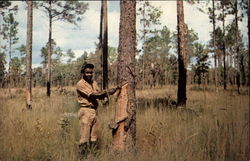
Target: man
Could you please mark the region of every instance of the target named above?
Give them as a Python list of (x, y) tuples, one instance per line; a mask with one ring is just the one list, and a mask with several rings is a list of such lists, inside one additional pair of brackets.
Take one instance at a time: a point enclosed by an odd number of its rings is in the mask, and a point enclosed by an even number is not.
[(78, 102), (80, 104), (80, 108), (78, 112), (78, 116), (80, 121), (80, 142), (79, 146), (80, 150), (80, 156), (82, 157), (86, 157), (87, 153), (87, 149), (89, 149), (89, 146), (94, 146), (96, 145), (98, 129), (97, 112), (98, 103), (97, 99), (103, 99), (107, 97), (109, 96), (107, 95), (112, 95), (120, 88), (114, 88), (108, 91), (100, 91), (100, 90), (97, 84), (93, 79), (93, 73), (94, 65), (92, 64), (87, 64), (82, 67), (81, 71), (82, 75), (82, 79), (77, 83), (76, 88), (77, 88)]

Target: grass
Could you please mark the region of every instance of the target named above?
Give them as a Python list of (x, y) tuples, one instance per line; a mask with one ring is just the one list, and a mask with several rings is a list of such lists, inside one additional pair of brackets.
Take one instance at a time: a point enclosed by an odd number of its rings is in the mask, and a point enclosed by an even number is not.
[[(167, 86), (163, 88), (138, 90), (137, 95), (138, 100), (144, 101), (150, 100), (148, 104), (140, 104), (137, 110), (137, 154), (134, 156), (126, 156), (122, 158), (114, 158), (110, 153), (110, 148), (112, 144), (111, 130), (108, 129), (108, 125), (114, 117), (115, 101), (115, 96), (111, 98), (109, 107), (99, 107), (100, 135), (100, 147), (95, 157), (91, 156), (86, 160), (111, 161), (109, 160), (152, 161), (199, 161), (203, 160), (210, 161), (245, 161), (250, 159), (249, 134), (249, 95), (238, 95), (236, 91), (232, 90), (224, 91), (221, 88), (217, 93), (212, 90), (199, 90), (189, 85), (187, 95), (188, 99), (186, 108), (170, 108), (160, 103), (156, 106), (155, 102), (150, 104), (150, 101), (160, 98), (168, 98), (168, 100), (176, 100), (176, 87), (172, 86)], [(67, 113), (76, 113), (78, 109), (78, 104), (74, 95), (60, 95), (54, 90), (50, 99), (45, 96), (45, 89), (37, 88), (33, 90), (33, 110), (29, 111), (25, 110), (25, 94), (24, 89), (12, 89), (12, 98), (9, 98), (7, 91), (1, 89), (0, 94), (0, 157), (0, 161), (74, 161), (78, 160), (78, 151), (79, 127), (78, 118)], [(67, 87), (68, 92), (75, 89), (72, 87)]]

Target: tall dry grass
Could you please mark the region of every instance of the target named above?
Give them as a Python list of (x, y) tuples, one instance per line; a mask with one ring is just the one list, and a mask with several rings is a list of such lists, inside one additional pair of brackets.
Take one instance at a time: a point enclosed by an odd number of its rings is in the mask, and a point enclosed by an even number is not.
[[(188, 87), (188, 99), (186, 108), (171, 108), (164, 106), (160, 101), (156, 108), (155, 102), (150, 105), (150, 101), (159, 98), (166, 98), (169, 100), (176, 100), (176, 87), (172, 86), (167, 86), (163, 88), (153, 89), (137, 90), (137, 97), (141, 101), (146, 100), (149, 104), (140, 105), (137, 110), (137, 154), (134, 156), (125, 156), (122, 158), (115, 158), (110, 155), (110, 148), (112, 144), (112, 138), (110, 129), (108, 129), (108, 125), (114, 117), (116, 95), (111, 99), (108, 107), (99, 107), (100, 135), (100, 147), (97, 151), (97, 156), (91, 156), (86, 160), (93, 160), (108, 161), (112, 160), (137, 161), (204, 161), (245, 161), (250, 159), (249, 149), (249, 99), (248, 95), (237, 95), (236, 91), (231, 90), (227, 91), (221, 90), (217, 93), (212, 90), (198, 90), (194, 87)], [(45, 89), (37, 88), (33, 90), (34, 95), (33, 100), (33, 110), (29, 111), (25, 110), (25, 93), (23, 89), (12, 89), (12, 98), (9, 98), (8, 91), (2, 90), (0, 92), (0, 161), (31, 161), (35, 160), (40, 161), (74, 161), (78, 160), (78, 151), (79, 129), (78, 120), (74, 114), (79, 110), (75, 95), (60, 95), (54, 90), (50, 99), (45, 96)], [(66, 90), (75, 90), (71, 86)]]

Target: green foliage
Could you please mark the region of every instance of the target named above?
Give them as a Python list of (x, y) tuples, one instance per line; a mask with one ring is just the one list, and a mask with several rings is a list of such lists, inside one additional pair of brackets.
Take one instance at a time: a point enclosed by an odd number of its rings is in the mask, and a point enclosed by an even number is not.
[(146, 39), (146, 40), (144, 43), (144, 54), (145, 64), (150, 65), (150, 63), (164, 64), (164, 62), (166, 66), (167, 57), (171, 48), (171, 44), (170, 46), (171, 40), (170, 33), (169, 29), (165, 26), (158, 32), (160, 33), (156, 33), (151, 37)]
[(21, 60), (17, 57), (13, 57), (11, 60), (9, 65), (10, 65), (9, 73), (11, 73), (11, 79), (12, 83), (15, 83), (11, 85), (14, 85), (16, 88), (18, 84), (19, 85), (21, 82), (20, 83), (21, 76), (23, 73)]
[(59, 64), (63, 61), (61, 60), (64, 55), (64, 54), (61, 48), (60, 47), (56, 47), (52, 53), (53, 55), (54, 53), (54, 59), (52, 55), (52, 63), (55, 67), (57, 63), (58, 64)]
[(7, 0), (3, 1), (0, 1), (0, 8), (1, 10), (10, 6), (11, 4), (11, 2)]
[[(232, 23), (228, 24), (226, 27), (227, 34), (225, 36), (225, 40), (227, 43), (227, 52), (228, 50), (229, 54), (234, 55), (234, 59), (236, 60), (234, 64), (234, 66), (236, 70), (239, 68), (240, 80), (241, 84), (244, 85), (246, 84), (246, 76), (247, 70), (246, 70), (248, 66), (246, 57), (248, 56), (247, 51), (247, 50), (243, 41), (243, 36), (240, 31), (239, 29), (237, 32), (235, 20), (233, 20)], [(236, 41), (236, 35), (237, 33), (237, 37), (238, 41)], [(232, 63), (231, 65), (230, 63), (231, 68), (233, 67)], [(234, 72), (229, 74), (233, 74), (234, 76)], [(237, 48), (238, 46), (238, 50), (237, 52)], [(239, 63), (239, 67), (238, 65)]]
[[(245, 46), (243, 40), (243, 36), (240, 30), (236, 31), (235, 18), (231, 23), (226, 26), (227, 35), (226, 33), (225, 38), (226, 43), (227, 41), (227, 45), (228, 47), (232, 46), (234, 46), (237, 44), (235, 43), (238, 43), (240, 50), (243, 50), (244, 46)], [(236, 41), (236, 32), (238, 37), (238, 42), (237, 42)]]
[[(223, 11), (217, 16), (217, 20), (222, 21), (220, 22), (225, 22), (227, 16), (230, 15), (234, 14), (236, 10), (234, 8), (234, 4), (229, 0), (222, 0), (224, 1), (220, 1), (220, 5), (218, 5), (216, 9), (219, 10)], [(223, 32), (225, 32), (224, 29), (223, 27)]]
[[(165, 26), (157, 33), (156, 33), (151, 37), (147, 38), (145, 42), (144, 43), (145, 48), (144, 50), (144, 54), (147, 54), (152, 56), (156, 55), (158, 58), (163, 54), (163, 58), (167, 56), (171, 47), (170, 45), (171, 41), (170, 34), (170, 30)], [(157, 55), (159, 52), (161, 55)]]
[(157, 83), (161, 85), (166, 84), (167, 78), (167, 77), (172, 78), (170, 74), (174, 68), (171, 68), (171, 64), (169, 54), (170, 56), (171, 44), (172, 40), (171, 39), (171, 34), (169, 29), (165, 26), (158, 32), (151, 35), (153, 36), (147, 38), (143, 44), (144, 48), (144, 52), (138, 60), (140, 67), (144, 60), (144, 65), (146, 84), (149, 84), (155, 86), (156, 84)]
[(21, 63), (25, 65), (26, 67), (26, 63), (25, 59), (26, 53), (25, 54), (26, 50), (26, 47), (23, 43), (21, 46), (16, 49), (19, 51), (21, 59)]
[(117, 60), (118, 56), (117, 49), (114, 47), (108, 46), (108, 62), (110, 65), (114, 64)]
[(11, 47), (17, 43), (19, 38), (17, 37), (18, 29), (18, 27), (17, 29), (19, 23), (15, 20), (14, 15), (16, 12), (16, 11), (8, 13), (6, 16), (3, 16), (3, 23), (1, 27), (0, 33), (3, 37), (3, 40), (5, 40), (4, 46), (2, 43), (0, 47), (5, 50), (6, 54), (8, 51), (9, 55), (9, 59), (11, 59), (11, 56), (14, 51), (13, 47)]
[(66, 53), (66, 55), (68, 58), (67, 63), (71, 63), (72, 59), (76, 58), (75, 57), (75, 53), (70, 49), (68, 49)]
[(176, 56), (172, 54), (169, 56), (169, 60), (168, 73), (168, 83), (171, 84), (177, 84), (178, 78), (178, 60)]
[(11, 1), (7, 0), (3, 0), (5, 1), (0, 1), (0, 15), (3, 17), (5, 17), (6, 13), (8, 14), (11, 13), (16, 13), (18, 9), (18, 6), (16, 5), (12, 7), (11, 6)]
[[(43, 61), (41, 62), (45, 67), (47, 65), (48, 57), (48, 53), (49, 43), (47, 43), (45, 47), (42, 47), (41, 51), (41, 55), (40, 55), (43, 59)], [(51, 55), (55, 54), (55, 52), (53, 52), (54, 50), (55, 47), (56, 49), (56, 43), (52, 38), (52, 47), (51, 45), (52, 49), (52, 53)]]
[[(223, 45), (223, 32), (221, 28), (222, 27), (217, 27), (215, 30), (214, 35), (215, 33), (215, 51), (218, 57), (220, 57), (222, 55)], [(213, 39), (214, 39), (212, 35), (212, 38), (209, 42), (209, 46), (213, 48)]]
[(2, 52), (0, 54), (0, 87), (3, 87), (3, 85), (5, 77), (5, 65), (6, 63), (5, 58), (5, 54), (6, 53)]
[[(1, 3), (1, 18), (2, 18), (0, 26), (0, 33), (1, 39), (5, 40), (3, 42), (3, 44), (1, 40), (0, 48), (0, 52), (3, 56), (4, 59), (8, 52), (8, 55), (9, 59), (8, 64), (9, 62), (9, 69), (8, 74), (9, 76), (11, 75), (11, 71), (10, 68), (12, 68), (14, 67), (11, 67), (12, 55), (15, 50), (16, 49), (12, 47), (16, 44), (17, 44), (19, 38), (17, 37), (18, 29), (18, 27), (17, 29), (19, 23), (15, 20), (14, 16), (17, 12), (18, 8), (17, 6), (10, 8), (10, 2), (9, 4), (7, 0), (6, 2)], [(4, 70), (4, 68), (0, 69), (3, 70)], [(4, 64), (6, 63), (2, 63), (0, 64)], [(5, 71), (1, 71), (2, 73)], [(8, 78), (11, 79), (11, 77)], [(3, 52), (2, 50), (3, 48)], [(11, 81), (10, 79), (9, 81)]]
[(11, 68), (11, 70), (15, 75), (15, 73), (19, 75), (21, 71), (21, 64), (22, 66), (21, 61), (18, 57), (13, 57), (11, 60), (10, 64)]
[(196, 82), (200, 85), (202, 82), (202, 78), (204, 78), (205, 74), (208, 73), (209, 65), (208, 60), (209, 56), (208, 55), (208, 50), (204, 47), (206, 46), (199, 43), (195, 43), (195, 50), (196, 64), (192, 66), (192, 70), (193, 69), (195, 73), (194, 77), (196, 78)]
[[(82, 16), (86, 11), (88, 8), (88, 3), (76, 1), (65, 1), (52, 0), (48, 0), (44, 1), (38, 2), (37, 7), (43, 9), (43, 10), (47, 15), (50, 18), (49, 11), (51, 11), (51, 17), (53, 20), (54, 21), (60, 20), (63, 21), (77, 25), (77, 22), (81, 21), (83, 17)], [(52, 6), (51, 10), (49, 8), (49, 1), (51, 1)]]
[(198, 35), (192, 28), (190, 29), (189, 30), (187, 25), (186, 29), (187, 27), (187, 36), (185, 36), (186, 48), (186, 53), (187, 63), (190, 63), (192, 57), (195, 56), (195, 47), (196, 49), (195, 45), (197, 41), (199, 38), (198, 39)]
[(35, 87), (38, 85), (42, 86), (45, 85), (45, 78), (43, 74), (43, 68), (41, 67), (35, 67), (37, 68), (33, 68), (32, 71), (32, 76), (34, 88)]
[[(75, 60), (73, 60), (75, 57), (75, 53), (70, 49), (69, 49), (65, 52), (58, 46), (57, 46), (55, 41), (53, 41), (52, 48), (52, 74), (53, 72), (52, 79), (53, 83), (54, 81), (54, 85), (58, 85), (62, 86), (67, 85), (72, 85), (79, 79), (80, 75), (80, 70), (83, 63), (87, 61), (88, 53), (85, 52), (83, 55)], [(37, 69), (39, 73), (38, 75), (44, 77), (41, 81), (38, 76), (37, 78), (36, 76), (37, 81), (35, 82), (40, 82), (39, 84), (41, 85), (42, 80), (45, 80), (46, 75), (47, 64), (48, 48), (48, 44), (46, 44), (46, 46), (41, 48), (41, 55), (43, 59), (42, 63), (43, 65), (42, 70), (39, 68)]]
[[(191, 63), (191, 58), (195, 56), (195, 43), (196, 43), (198, 39), (198, 35), (191, 27), (190, 29), (186, 23), (186, 27), (185, 31), (186, 29), (185, 41), (186, 49), (185, 47), (186, 51), (186, 58), (187, 64)], [(172, 40), (174, 45), (175, 52), (177, 53), (178, 45), (177, 32), (174, 32), (172, 36)]]
[(139, 29), (139, 31), (138, 36), (137, 34), (139, 40), (143, 40), (144, 41), (147, 37), (149, 35), (157, 32), (156, 28), (153, 28), (161, 24), (160, 19), (163, 12), (158, 8), (154, 6), (147, 0), (146, 1), (138, 2), (139, 10), (138, 8), (137, 14), (140, 18), (140, 23), (142, 27), (142, 29)]
[(15, 44), (16, 44), (18, 40), (17, 34), (18, 30), (17, 27), (19, 23), (14, 19), (14, 15), (13, 13), (9, 13), (7, 16), (3, 17), (3, 22), (5, 22), (1, 25), (3, 25), (1, 33), (3, 35), (3, 39), (5, 39), (8, 43)]

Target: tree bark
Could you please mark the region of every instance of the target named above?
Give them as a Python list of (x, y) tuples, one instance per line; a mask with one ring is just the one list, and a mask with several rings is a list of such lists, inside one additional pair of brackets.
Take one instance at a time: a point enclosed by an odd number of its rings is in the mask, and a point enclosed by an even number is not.
[(224, 90), (228, 89), (227, 88), (227, 75), (226, 60), (226, 48), (225, 44), (226, 46), (225, 41), (225, 7), (222, 1), (222, 18), (223, 34), (223, 80)]
[(99, 48), (103, 47), (102, 46), (102, 42), (103, 38), (102, 39), (103, 31), (103, 2), (102, 0), (101, 6), (100, 19), (100, 27), (99, 40)]
[[(101, 5), (100, 18), (100, 26), (99, 41), (99, 46), (98, 51), (100, 54), (100, 64), (102, 70), (103, 67), (103, 15), (104, 17), (103, 12), (103, 6), (104, 8), (103, 4), (103, 0), (102, 1)], [(100, 86), (103, 91), (103, 82), (102, 84), (103, 80), (103, 78), (101, 75), (100, 80), (98, 83), (100, 83)]]
[(179, 72), (178, 87), (177, 100), (177, 104), (181, 106), (185, 106), (186, 104), (186, 81), (187, 77), (186, 64), (186, 59), (185, 40), (185, 30), (184, 17), (183, 0), (177, 0), (177, 21), (178, 39), (178, 56)]
[(118, 101), (116, 109), (115, 121), (118, 125), (118, 129), (113, 129), (112, 133), (113, 135), (113, 151), (119, 154), (123, 152), (135, 152), (136, 136), (136, 114), (135, 81), (135, 64), (136, 42), (136, 0), (129, 1), (125, 0), (120, 0), (120, 16), (119, 39), (119, 47), (118, 66), (117, 71), (118, 69), (118, 84), (125, 84), (122, 88), (118, 97)]
[(233, 80), (234, 76), (233, 67), (233, 55), (234, 49), (233, 51), (233, 46), (230, 46), (229, 48), (228, 59), (229, 64), (228, 68), (229, 66), (228, 73), (229, 81), (231, 85), (234, 85), (234, 81)]
[[(145, 84), (146, 86), (145, 79), (145, 49), (144, 44), (143, 45), (142, 48), (143, 49), (142, 52), (143, 50), (142, 59), (142, 89), (144, 89)], [(143, 14), (142, 12), (143, 20), (143, 42), (144, 43), (146, 42), (146, 20), (145, 22), (146, 17), (145, 19), (146, 1), (143, 5)]]
[(103, 53), (102, 51), (103, 55), (102, 59), (103, 69), (103, 84), (102, 82), (103, 89), (107, 89), (108, 87), (108, 24), (107, 7), (107, 0), (102, 0), (103, 10), (103, 25), (104, 29), (103, 36)]
[(240, 61), (239, 59), (240, 68), (239, 66), (240, 70), (239, 74), (240, 76), (240, 84), (244, 86), (246, 83), (246, 76), (245, 72), (244, 59), (244, 55), (242, 54), (240, 54)]
[(238, 4), (237, 0), (235, 2), (235, 26), (236, 24), (235, 28), (236, 26), (235, 37), (236, 41), (235, 46), (236, 50), (237, 64), (237, 70), (236, 77), (237, 89), (239, 95), (240, 93), (240, 73), (239, 68), (240, 70), (239, 65), (239, 61), (240, 63), (239, 59), (240, 55), (239, 57), (239, 52), (238, 37)]
[[(250, 18), (250, 11), (249, 13), (250, 7), (249, 9), (250, 5), (250, 0), (247, 1), (248, 11), (248, 33), (249, 36), (250, 35), (250, 30), (249, 32), (250, 26), (250, 21), (249, 16)], [(250, 71), (250, 55), (249, 51), (248, 51), (248, 65), (249, 63), (248, 67), (248, 71)], [(248, 94), (250, 90), (249, 88), (250, 80), (249, 81), (250, 76), (250, 72), (248, 72)], [(250, 44), (250, 37), (248, 36), (248, 45), (248, 49), (249, 50)], [(250, 128), (249, 127), (248, 133), (250, 134)], [(249, 141), (250, 139), (250, 135), (248, 137)], [(249, 107), (249, 112), (250, 110), (250, 105)], [(249, 100), (249, 105), (250, 103), (250, 99)], [(247, 115), (250, 116), (250, 113)], [(250, 94), (249, 97), (250, 98)]]
[[(250, 7), (249, 9), (250, 5), (250, 0), (247, 1), (248, 11), (248, 34), (249, 36), (250, 34), (250, 30), (249, 32), (250, 26), (250, 21), (249, 16), (250, 18), (250, 11), (249, 13)], [(249, 77), (250, 79), (250, 72), (248, 72), (248, 87), (250, 83)], [(249, 50), (250, 42), (250, 38), (248, 35), (248, 50)], [(250, 54), (248, 51), (248, 64), (250, 64)], [(250, 65), (248, 65), (248, 71), (250, 71)], [(249, 105), (250, 103), (250, 98), (249, 100)], [(249, 131), (250, 133), (250, 129), (249, 127)], [(250, 140), (250, 136), (249, 134), (249, 138)]]
[(212, 0), (212, 8), (213, 16), (212, 20), (213, 24), (213, 42), (214, 58), (214, 76), (215, 84), (216, 92), (218, 91), (218, 87), (217, 82), (218, 82), (217, 73), (217, 57), (216, 48), (215, 33), (216, 22), (215, 19), (215, 0)]
[[(9, 39), (9, 66), (8, 70), (9, 74), (8, 72), (9, 76), (8, 75), (9, 80), (9, 85), (8, 83), (9, 93), (10, 97), (12, 97), (11, 92), (12, 83), (13, 81), (11, 68), (12, 64), (11, 64), (12, 50), (12, 44), (11, 46), (12, 41), (11, 36), (10, 36)], [(12, 35), (11, 34), (10, 29), (9, 30), (9, 35)]]
[(49, 37), (48, 41), (49, 45), (48, 50), (48, 71), (47, 75), (48, 73), (47, 78), (47, 96), (50, 97), (51, 93), (51, 63), (52, 47), (52, 20), (51, 5), (51, 0), (49, 2)]
[(27, 20), (27, 32), (26, 49), (26, 94), (27, 92), (26, 107), (28, 109), (32, 109), (32, 39), (33, 21), (33, 1), (27, 1), (28, 5)]

